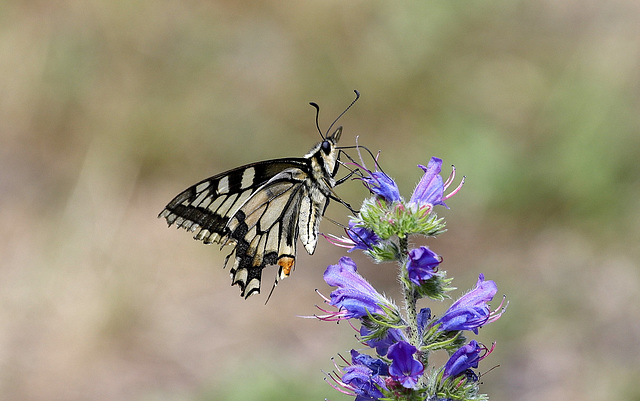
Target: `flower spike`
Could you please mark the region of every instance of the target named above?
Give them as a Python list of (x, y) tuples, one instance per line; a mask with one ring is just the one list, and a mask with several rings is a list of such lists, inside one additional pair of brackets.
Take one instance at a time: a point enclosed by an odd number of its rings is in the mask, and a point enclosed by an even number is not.
[[(427, 166), (418, 165), (425, 172), (408, 202), (403, 199), (395, 182), (378, 168), (377, 157), (370, 153), (375, 163), (375, 171), (367, 170), (360, 154), (360, 165), (349, 156), (351, 163), (358, 168), (353, 171), (373, 195), (366, 199), (357, 213), (352, 215), (344, 236), (324, 235), (330, 242), (351, 252), (359, 249), (377, 263), (396, 261), (399, 267), (398, 277), (404, 299), (404, 311), (399, 309), (358, 272), (355, 260), (345, 256), (325, 270), (324, 277), (327, 284), (335, 288), (327, 298), (318, 291), (326, 306), (316, 306), (321, 313), (312, 317), (324, 321), (334, 322), (344, 320), (358, 333), (356, 337), (371, 353), (351, 350), (351, 361), (342, 357), (343, 366), (334, 363), (336, 369), (324, 379), (339, 392), (354, 397), (356, 401), (398, 401), (417, 400), (440, 401), (487, 401), (486, 395), (479, 393), (479, 376), (474, 370), (494, 349), (495, 343), (489, 348), (475, 340), (467, 341), (468, 330), (479, 335), (479, 328), (500, 318), (508, 306), (505, 296), (497, 308), (492, 309), (489, 305), (497, 293), (497, 285), (480, 274), (474, 288), (461, 296), (440, 316), (433, 316), (429, 307), (418, 309), (417, 300), (425, 298), (443, 301), (448, 298), (447, 292), (452, 291), (451, 280), (440, 267), (444, 259), (427, 245), (412, 247), (412, 236), (419, 235), (428, 239), (444, 233), (446, 229), (445, 221), (434, 212), (434, 206), (442, 205), (462, 188), (466, 177), (451, 191), (457, 172), (454, 166), (445, 181), (441, 175), (442, 160), (432, 156)], [(440, 368), (430, 367), (429, 354), (446, 350), (450, 357)]]

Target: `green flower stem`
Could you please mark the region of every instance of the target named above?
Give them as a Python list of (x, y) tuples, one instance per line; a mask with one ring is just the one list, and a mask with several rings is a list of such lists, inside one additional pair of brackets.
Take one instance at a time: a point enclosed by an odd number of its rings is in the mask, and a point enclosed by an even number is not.
[(416, 306), (417, 302), (417, 294), (414, 288), (409, 284), (408, 279), (405, 275), (405, 270), (403, 267), (406, 263), (408, 252), (408, 240), (407, 236), (399, 237), (400, 258), (398, 262), (400, 266), (399, 273), (399, 280), (402, 284), (402, 288), (404, 301), (404, 305), (407, 316), (407, 320), (409, 333), (411, 344), (419, 348), (420, 344), (418, 336), (417, 323), (417, 310)]
[(411, 344), (415, 346), (418, 350), (419, 354), (418, 358), (423, 362), (425, 367), (423, 376), (418, 379), (418, 387), (424, 388), (426, 383), (428, 351), (424, 354), (420, 351), (422, 342), (418, 332), (417, 319), (417, 302), (419, 295), (414, 286), (412, 286), (406, 271), (404, 267), (408, 260), (408, 239), (405, 234), (404, 236), (399, 237), (399, 256), (398, 260), (399, 266), (399, 281), (401, 282), (408, 328), (408, 334)]
[(407, 313), (407, 320), (411, 344), (419, 348), (419, 341), (417, 327), (417, 314), (416, 305), (417, 301), (416, 292), (412, 289), (408, 288), (404, 280), (401, 280), (403, 284), (402, 286), (406, 313)]

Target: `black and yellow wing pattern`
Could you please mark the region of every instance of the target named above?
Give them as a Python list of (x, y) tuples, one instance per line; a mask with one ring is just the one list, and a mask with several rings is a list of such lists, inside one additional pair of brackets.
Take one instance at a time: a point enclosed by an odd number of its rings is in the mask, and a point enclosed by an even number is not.
[(295, 265), (296, 243), (299, 237), (309, 255), (313, 253), (317, 245), (320, 221), (332, 195), (339, 163), (339, 151), (336, 147), (342, 131), (340, 126), (335, 132), (316, 145), (302, 158), (285, 158), (258, 162), (239, 167), (206, 179), (185, 190), (174, 198), (158, 216), (166, 219), (168, 224), (194, 232), (194, 239), (209, 243), (218, 243), (235, 247), (224, 264), (233, 256), (233, 265), (230, 271), (233, 285), (241, 287), (241, 295), (246, 298), (260, 291), (262, 272), (267, 265), (278, 265), (279, 269), (274, 285), (281, 279), (289, 276)]

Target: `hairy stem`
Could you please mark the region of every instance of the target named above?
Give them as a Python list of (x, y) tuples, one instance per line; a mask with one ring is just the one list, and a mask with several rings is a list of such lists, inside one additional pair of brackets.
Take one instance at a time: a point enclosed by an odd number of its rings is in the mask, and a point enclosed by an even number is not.
[(418, 360), (422, 362), (425, 368), (424, 373), (418, 380), (418, 384), (422, 389), (426, 384), (428, 352), (424, 355), (420, 349), (422, 344), (422, 340), (419, 335), (417, 319), (417, 306), (418, 294), (410, 282), (406, 268), (404, 268), (408, 260), (408, 240), (405, 235), (404, 237), (399, 238), (400, 257), (398, 261), (400, 266), (399, 273), (399, 280), (402, 286), (402, 290), (404, 301), (404, 307), (406, 314), (406, 320), (408, 327), (408, 334), (410, 342), (413, 345), (419, 350), (417, 356)]
[(417, 302), (417, 295), (415, 291), (409, 283), (404, 266), (406, 264), (408, 252), (408, 238), (405, 236), (399, 238), (399, 244), (401, 259), (397, 262), (400, 264), (399, 275), (399, 281), (401, 282), (404, 301), (404, 306), (407, 316), (407, 322), (409, 326), (409, 334), (411, 343), (415, 346), (419, 347), (419, 342), (417, 326), (417, 310), (416, 306)]

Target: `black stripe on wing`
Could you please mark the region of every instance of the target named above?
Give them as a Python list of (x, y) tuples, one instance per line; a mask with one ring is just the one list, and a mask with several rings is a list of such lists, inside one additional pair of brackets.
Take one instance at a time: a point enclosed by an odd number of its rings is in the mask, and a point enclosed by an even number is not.
[(255, 191), (275, 176), (287, 169), (309, 169), (309, 160), (302, 158), (289, 158), (263, 161), (239, 167), (206, 179), (190, 187), (175, 197), (158, 216), (165, 218), (169, 226), (175, 223), (177, 228), (182, 228), (196, 233), (193, 237), (206, 243), (221, 242), (230, 232), (227, 226), (230, 218)]
[(230, 230), (229, 241), (236, 241), (235, 251), (230, 256), (234, 255), (234, 263), (231, 269), (232, 285), (238, 285), (241, 289), (241, 296), (247, 297), (260, 291), (262, 271), (267, 265), (280, 265), (275, 281), (276, 285), (279, 278), (287, 277), (294, 268), (300, 208), (303, 198), (309, 194), (303, 180), (308, 178), (307, 174), (298, 169), (290, 169), (279, 174), (257, 191), (232, 218), (228, 225)]

